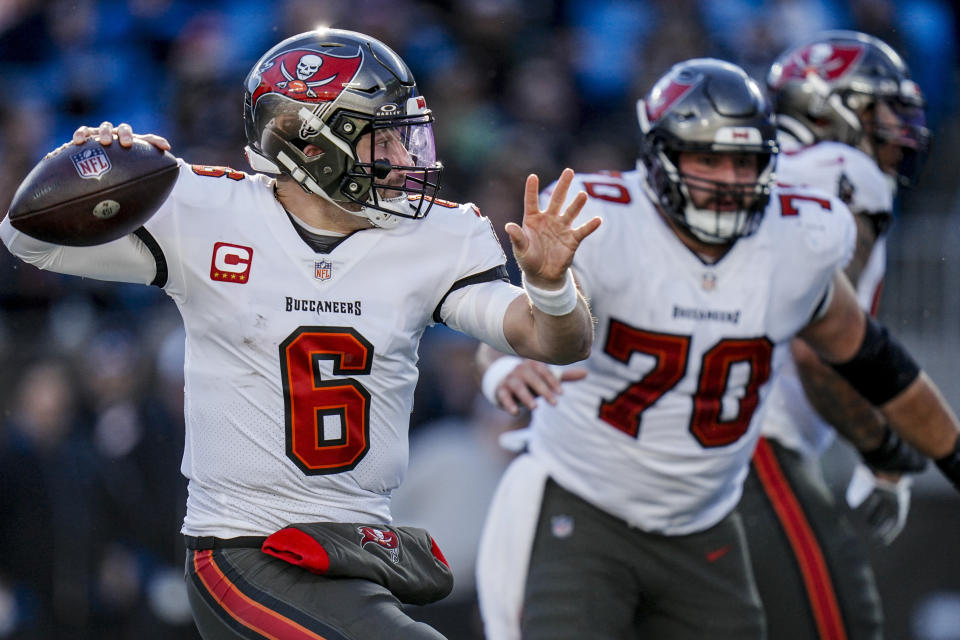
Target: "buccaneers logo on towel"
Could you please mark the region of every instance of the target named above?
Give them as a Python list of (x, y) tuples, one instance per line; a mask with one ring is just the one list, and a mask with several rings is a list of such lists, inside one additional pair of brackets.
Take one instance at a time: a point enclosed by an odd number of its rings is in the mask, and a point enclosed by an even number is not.
[(251, 98), (254, 105), (261, 96), (268, 93), (278, 93), (303, 102), (326, 102), (334, 100), (352, 80), (356, 74), (362, 62), (362, 55), (359, 51), (353, 57), (341, 57), (306, 49), (299, 49), (282, 53), (264, 63), (260, 69), (260, 81)]
[(383, 530), (368, 526), (358, 526), (357, 530), (360, 535), (360, 544), (362, 548), (369, 544), (375, 544), (389, 552), (391, 560), (395, 563), (399, 563), (400, 547), (400, 541), (398, 536), (395, 532), (388, 530)]

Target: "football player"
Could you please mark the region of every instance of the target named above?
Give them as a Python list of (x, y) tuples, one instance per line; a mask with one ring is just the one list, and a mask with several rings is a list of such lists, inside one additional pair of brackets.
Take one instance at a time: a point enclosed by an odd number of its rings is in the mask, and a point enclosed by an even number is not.
[[(391, 526), (390, 494), (404, 476), (420, 337), (429, 325), (440, 322), (508, 352), (561, 364), (587, 356), (593, 333), (590, 313), (567, 268), (580, 241), (596, 229), (600, 220), (570, 227), (587, 197), (582, 193), (561, 209), (573, 172), (564, 171), (555, 197), (540, 210), (536, 175), (527, 180), (523, 224), (507, 228), (527, 293), (505, 280), (505, 256), (490, 223), (475, 207), (437, 200), (442, 167), (435, 157), (431, 113), (406, 64), (385, 44), (359, 33), (330, 29), (299, 34), (272, 47), (246, 77), (244, 116), (250, 166), (275, 177), (183, 162), (172, 194), (140, 231), (92, 249), (55, 246), (25, 236), (3, 220), (0, 236), (13, 254), (41, 268), (69, 274), (160, 286), (177, 303), (186, 327), (186, 442), (182, 468), (190, 483), (183, 533), (186, 537), (188, 594), (197, 626), (205, 640), (245, 638), (314, 639), (441, 638), (439, 633), (405, 615), (401, 602), (426, 603), (444, 596), (452, 585), (441, 551), (424, 531)], [(131, 145), (133, 138), (129, 125), (78, 128), (72, 142)], [(146, 136), (156, 147), (170, 148), (164, 138)]]
[(775, 126), (761, 88), (738, 66), (712, 59), (695, 59), (673, 66), (638, 103), (641, 143), (637, 171), (578, 176), (576, 184), (590, 196), (582, 215), (602, 217), (604, 225), (577, 250), (572, 269), (599, 322), (584, 378), (563, 383), (543, 365), (482, 351), (486, 395), (506, 409), (533, 408), (525, 450), (507, 470), (490, 508), (478, 559), (478, 590), (485, 629), (492, 640), (590, 638), (744, 639), (765, 637), (764, 615), (752, 575), (741, 521), (736, 508), (758, 437), (770, 380), (788, 356), (790, 340), (798, 335), (884, 413), (888, 421), (960, 486), (959, 424), (934, 385), (889, 333), (861, 310), (843, 270), (854, 250), (856, 230), (852, 215), (839, 197), (802, 187), (781, 188), (772, 183), (777, 145)]
[[(760, 440), (745, 487), (741, 508), (759, 591), (767, 613), (770, 637), (796, 640), (881, 638), (883, 625), (878, 593), (865, 551), (846, 512), (836, 505), (819, 468), (819, 458), (833, 441), (836, 428), (867, 456), (855, 471), (847, 495), (876, 540), (888, 545), (904, 527), (908, 510), (910, 476), (901, 473), (922, 471), (926, 461), (892, 431), (885, 416), (850, 386), (800, 340), (795, 340), (782, 372), (772, 384)], [(856, 251), (845, 271), (855, 288), (860, 306), (869, 313), (876, 313), (885, 267), (885, 243), (897, 185), (912, 183), (928, 139), (921, 93), (900, 56), (879, 39), (856, 31), (823, 32), (781, 55), (772, 65), (767, 80), (783, 150), (776, 169), (780, 183), (816, 187), (843, 199), (854, 215), (857, 228)]]

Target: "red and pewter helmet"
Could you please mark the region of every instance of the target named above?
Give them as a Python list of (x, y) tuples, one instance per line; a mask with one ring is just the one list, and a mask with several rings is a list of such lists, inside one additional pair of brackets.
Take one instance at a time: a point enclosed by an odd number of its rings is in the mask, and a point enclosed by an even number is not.
[(399, 217), (417, 219), (426, 216), (439, 189), (442, 165), (437, 161), (432, 127), (433, 115), (417, 88), (409, 68), (396, 53), (376, 39), (352, 31), (322, 29), (293, 36), (272, 47), (254, 66), (245, 81), (244, 114), (248, 160), (255, 171), (288, 175), (306, 191), (324, 198), (350, 213), (364, 217), (380, 228), (396, 226)]
[[(826, 31), (783, 53), (771, 66), (767, 80), (778, 124), (805, 145), (825, 140), (841, 142), (865, 150), (883, 165), (876, 151), (882, 145), (898, 145), (902, 151), (900, 161), (891, 167), (880, 166), (904, 185), (913, 183), (919, 170), (920, 162), (928, 147), (930, 134), (924, 116), (925, 101), (918, 85), (911, 79), (908, 67), (893, 49), (878, 38), (857, 31)], [(894, 114), (887, 120), (876, 110), (881, 102)]]
[[(637, 111), (640, 127), (640, 161), (646, 169), (645, 190), (664, 212), (695, 237), (703, 242), (725, 244), (755, 232), (769, 200), (775, 156), (778, 151), (775, 128), (771, 113), (760, 86), (738, 66), (720, 60), (705, 58), (689, 60), (675, 65), (656, 82), (646, 97), (637, 102)], [(714, 181), (683, 175), (677, 166), (680, 152), (756, 154), (758, 178), (751, 184), (737, 184)], [(713, 193), (716, 202), (732, 199), (737, 204), (734, 210), (701, 209), (694, 206), (690, 190)]]

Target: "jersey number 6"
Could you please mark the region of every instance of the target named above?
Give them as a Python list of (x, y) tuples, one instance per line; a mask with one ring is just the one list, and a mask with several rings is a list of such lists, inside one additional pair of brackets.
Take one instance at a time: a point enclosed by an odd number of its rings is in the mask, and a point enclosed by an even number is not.
[[(694, 395), (689, 431), (704, 448), (730, 445), (746, 432), (759, 402), (759, 388), (769, 379), (773, 346), (766, 337), (720, 340), (702, 355), (697, 391)], [(633, 437), (637, 437), (640, 430), (641, 414), (680, 382), (686, 374), (691, 337), (641, 330), (612, 319), (604, 351), (626, 365), (633, 354), (638, 352), (654, 357), (655, 365), (642, 379), (630, 385), (611, 400), (602, 402), (599, 409), (599, 418)], [(746, 364), (750, 369), (734, 416), (727, 419), (722, 418), (724, 397), (728, 392), (731, 370), (736, 364)]]
[(352, 328), (309, 326), (296, 329), (279, 347), (285, 412), (286, 455), (307, 475), (335, 474), (353, 469), (369, 451), (369, 427), (370, 393), (354, 379), (320, 380), (318, 364), (319, 360), (332, 360), (334, 375), (360, 376), (370, 374), (374, 350), (373, 345)]

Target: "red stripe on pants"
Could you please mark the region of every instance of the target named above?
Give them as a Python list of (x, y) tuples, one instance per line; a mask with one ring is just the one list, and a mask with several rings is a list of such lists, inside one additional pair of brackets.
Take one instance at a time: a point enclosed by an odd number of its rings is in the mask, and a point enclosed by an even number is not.
[(763, 489), (769, 498), (789, 541), (799, 566), (821, 640), (847, 640), (840, 610), (827, 566), (818, 542), (801, 507), (798, 502), (767, 439), (760, 438), (753, 459), (754, 466)]
[(243, 593), (237, 585), (230, 581), (217, 564), (210, 550), (194, 551), (193, 560), (194, 568), (201, 581), (210, 594), (225, 611), (238, 622), (271, 640), (325, 640), (322, 636), (310, 631), (301, 625), (253, 600)]

